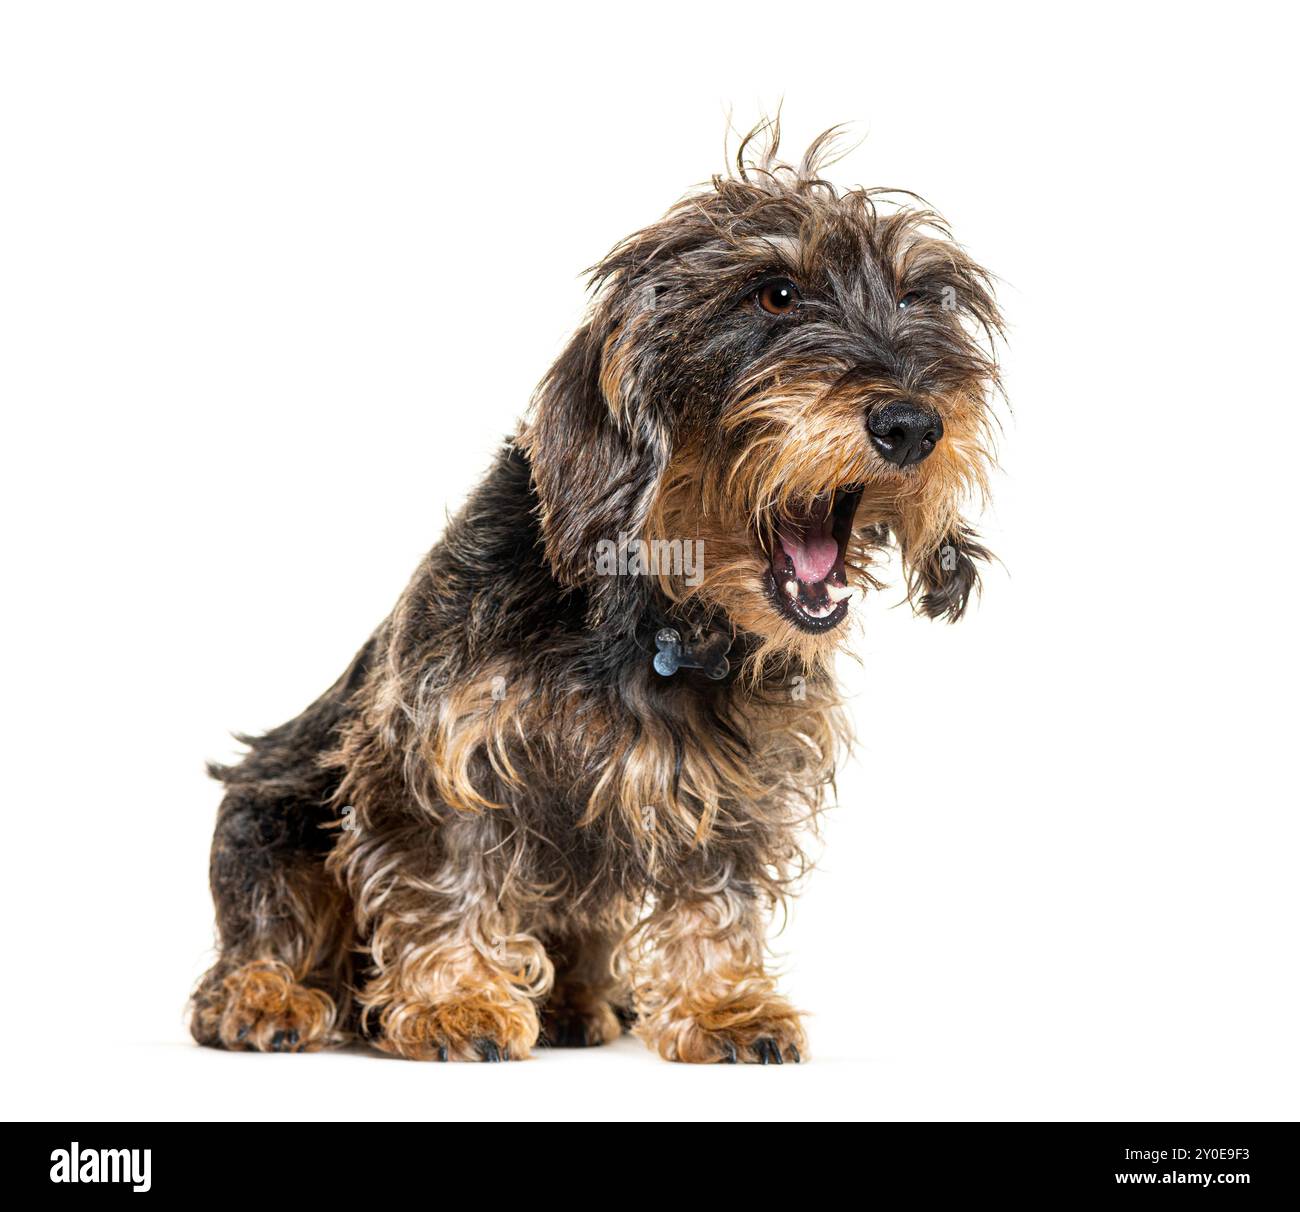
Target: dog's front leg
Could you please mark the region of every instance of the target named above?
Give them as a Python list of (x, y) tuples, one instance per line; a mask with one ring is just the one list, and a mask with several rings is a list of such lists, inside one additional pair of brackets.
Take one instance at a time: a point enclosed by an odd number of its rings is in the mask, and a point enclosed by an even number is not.
[(660, 905), (638, 931), (630, 954), (638, 1013), (636, 1033), (665, 1059), (696, 1063), (798, 1063), (806, 1054), (806, 1042), (797, 1011), (778, 993), (764, 966), (766, 917), (756, 897), (746, 889), (730, 887), (708, 894), (685, 897)]
[(377, 970), (360, 995), (367, 1028), (377, 1047), (409, 1059), (500, 1061), (526, 1058), (538, 1037), (539, 1023), (535, 1000), (548, 992), (553, 972), (540, 943), (500, 922), (497, 914), (472, 905), (444, 906), (418, 914), (385, 915), (378, 920), (370, 943)]
[[(555, 974), (542, 944), (522, 927), (523, 910), (514, 896), (477, 863), (407, 872), (398, 859), (395, 870), (365, 884), (359, 902), (374, 968), (359, 997), (365, 1031), (379, 1048), (409, 1059), (499, 1061), (525, 1058), (539, 1035), (537, 1002), (549, 993)], [(380, 847), (373, 859), (392, 858), (392, 851)]]

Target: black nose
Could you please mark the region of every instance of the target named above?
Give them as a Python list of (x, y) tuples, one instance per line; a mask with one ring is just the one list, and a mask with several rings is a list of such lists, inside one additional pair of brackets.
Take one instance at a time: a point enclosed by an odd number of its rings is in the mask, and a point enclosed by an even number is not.
[(905, 401), (895, 401), (870, 414), (867, 419), (867, 426), (872, 444), (886, 461), (902, 467), (921, 462), (934, 450), (943, 434), (943, 421), (934, 410)]

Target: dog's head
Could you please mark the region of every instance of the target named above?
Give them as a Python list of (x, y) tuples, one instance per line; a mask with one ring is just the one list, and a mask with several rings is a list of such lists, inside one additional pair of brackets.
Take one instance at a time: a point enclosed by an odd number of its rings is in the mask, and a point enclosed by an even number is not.
[(993, 350), (1001, 325), (988, 276), (950, 237), (942, 220), (911, 197), (878, 190), (838, 191), (817, 173), (831, 140), (823, 135), (796, 167), (778, 162), (774, 127), (761, 154), (747, 159), (748, 139), (737, 157), (738, 173), (684, 198), (661, 220), (619, 244), (592, 272), (596, 295), (591, 315), (541, 385), (522, 443), (531, 459), (547, 556), (561, 581), (587, 586), (598, 614), (628, 600), (605, 581), (631, 572), (652, 572), (668, 598), (700, 600), (764, 643), (815, 660), (836, 646), (854, 590), (875, 584), (867, 568), (872, 549), (897, 542), (915, 606), (931, 616), (960, 617), (978, 580), (974, 561), (988, 556), (960, 515), (963, 500), (986, 490), (991, 400), (999, 385)]

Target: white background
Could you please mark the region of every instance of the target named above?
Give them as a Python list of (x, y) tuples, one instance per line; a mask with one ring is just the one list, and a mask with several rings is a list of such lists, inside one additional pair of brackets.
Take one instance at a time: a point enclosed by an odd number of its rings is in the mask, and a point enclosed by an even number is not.
[[(225, 4), (8, 4), (0, 21), (0, 323), (5, 541), (4, 1113), (9, 1117), (1295, 1118), (1298, 1114), (1295, 721), (1295, 244), (1290, 34), (1261, 8), (844, 4), (502, 6)], [(784, 97), (789, 151), (825, 126), (852, 119), (867, 142), (834, 172), (840, 182), (907, 186), (943, 210), (970, 251), (999, 274), (1010, 328), (1002, 473), (982, 529), (1003, 561), (972, 618), (955, 628), (912, 619), (889, 591), (867, 607), (860, 664), (844, 663), (860, 744), (825, 823), (823, 859), (778, 943), (793, 1000), (809, 1011), (814, 1063), (781, 1069), (670, 1067), (633, 1042), (503, 1066), (421, 1066), (368, 1055), (234, 1056), (194, 1048), (181, 1025), (186, 993), (210, 956), (207, 848), (218, 794), (201, 763), (235, 753), (229, 731), (265, 729), (298, 712), (342, 670), (478, 475), (582, 312), (581, 268), (722, 165), (726, 111), (744, 126)]]

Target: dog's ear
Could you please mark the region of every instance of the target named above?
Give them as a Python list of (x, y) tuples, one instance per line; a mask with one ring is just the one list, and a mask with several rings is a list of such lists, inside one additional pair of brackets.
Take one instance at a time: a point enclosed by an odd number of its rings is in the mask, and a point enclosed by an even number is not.
[(572, 586), (588, 583), (596, 572), (596, 556), (641, 538), (672, 448), (668, 413), (646, 388), (654, 356), (647, 343), (637, 340), (654, 302), (653, 292), (641, 291), (639, 300), (628, 300), (626, 292), (615, 290), (601, 301), (589, 321), (577, 332), (539, 387), (520, 444), (530, 461), (546, 556), (558, 580)]
[(980, 574), (977, 562), (989, 562), (994, 558), (965, 523), (959, 524), (938, 544), (914, 560), (903, 552), (909, 597), (917, 613), (954, 622), (962, 617), (972, 596), (978, 594), (980, 587)]

